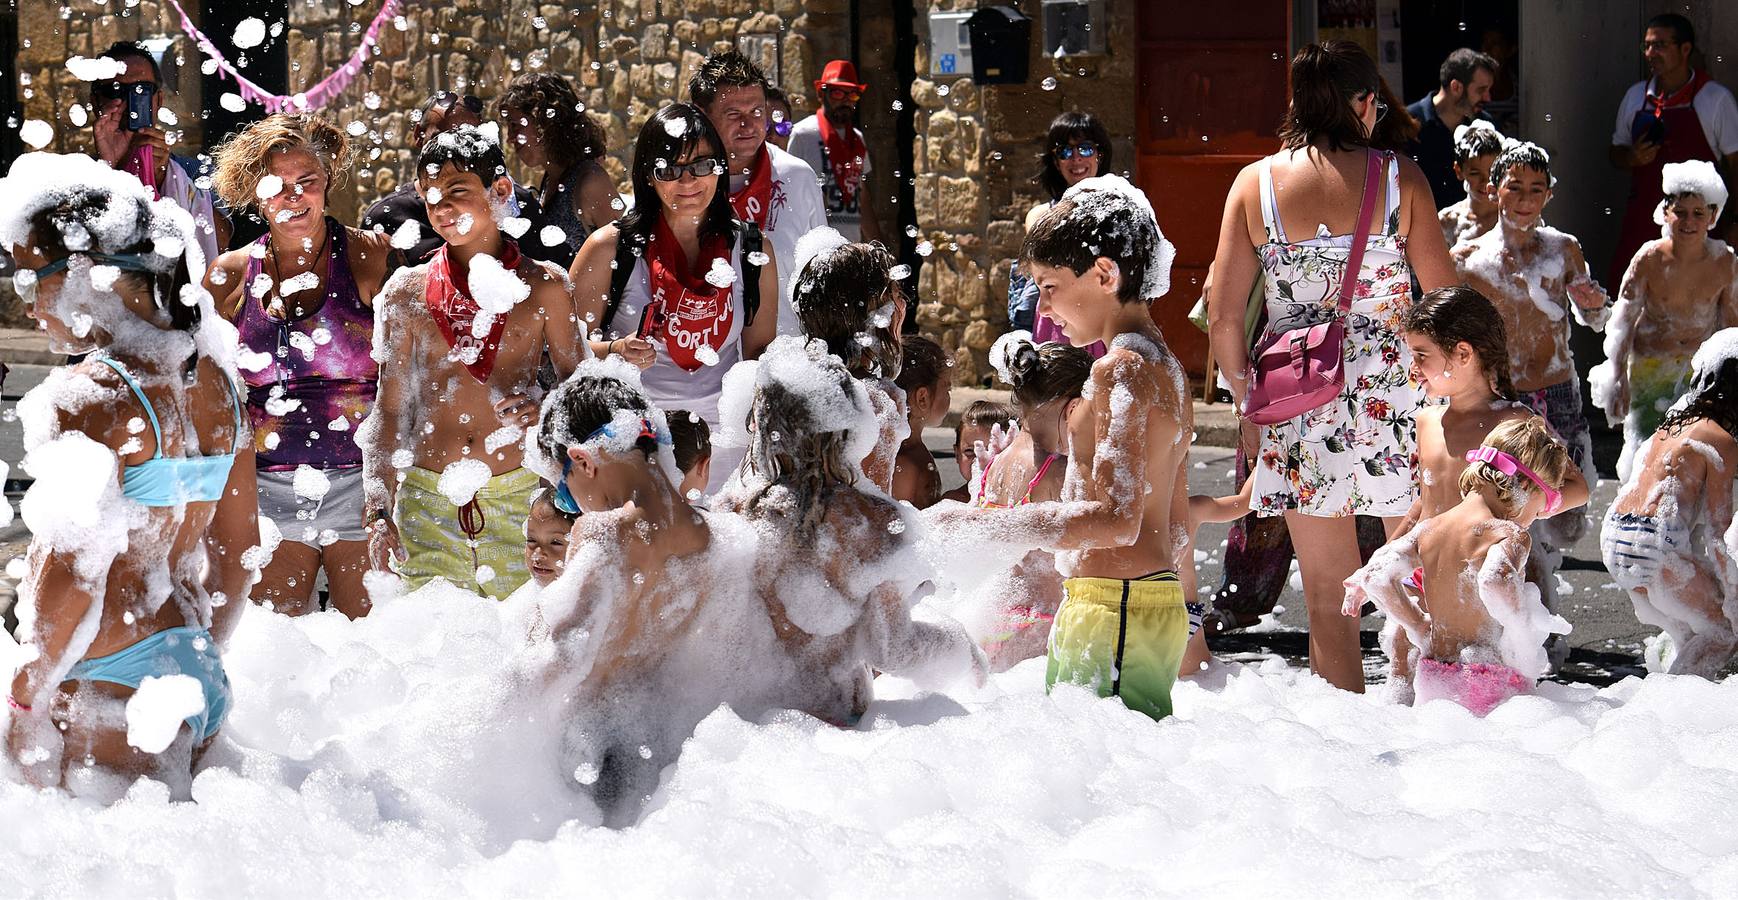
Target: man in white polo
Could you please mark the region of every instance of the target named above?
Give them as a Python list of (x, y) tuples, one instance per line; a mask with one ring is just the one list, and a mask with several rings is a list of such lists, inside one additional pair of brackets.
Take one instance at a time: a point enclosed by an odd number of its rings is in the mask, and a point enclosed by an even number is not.
[(799, 334), (802, 330), (790, 301), (789, 283), (796, 276), (795, 247), (803, 235), (828, 223), (823, 198), (814, 171), (807, 163), (767, 142), (770, 125), (765, 76), (745, 55), (733, 49), (711, 54), (692, 76), (688, 86), (691, 101), (704, 112), (719, 134), (728, 158), (730, 201), (737, 219), (755, 223), (767, 237), (776, 257), (779, 282), (778, 335)]

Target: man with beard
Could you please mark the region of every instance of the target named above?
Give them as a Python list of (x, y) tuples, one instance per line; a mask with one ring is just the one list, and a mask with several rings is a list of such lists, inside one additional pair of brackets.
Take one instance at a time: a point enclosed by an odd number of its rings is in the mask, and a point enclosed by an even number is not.
[(1439, 90), (1407, 107), (1408, 113), (1421, 124), (1419, 133), (1407, 149), (1429, 180), (1436, 205), (1440, 210), (1458, 202), (1466, 196), (1461, 180), (1454, 172), (1454, 134), (1457, 127), (1478, 116), (1489, 99), (1498, 66), (1494, 58), (1469, 48), (1460, 48), (1451, 53), (1439, 68)]
[(813, 167), (769, 142), (768, 93), (764, 73), (740, 52), (732, 49), (710, 54), (689, 81), (690, 100), (701, 109), (718, 132), (728, 158), (730, 202), (736, 219), (755, 223), (767, 237), (776, 256), (779, 280), (778, 335), (800, 334), (802, 329), (789, 299), (789, 281), (797, 271), (795, 249), (800, 238), (814, 228), (827, 226), (827, 209)]
[[(1654, 212), (1664, 198), (1662, 178), (1665, 165), (1703, 159), (1716, 165), (1729, 186), (1733, 167), (1738, 161), (1738, 102), (1726, 87), (1711, 80), (1707, 72), (1693, 68), (1690, 61), (1696, 46), (1693, 25), (1681, 15), (1663, 14), (1646, 21), (1642, 48), (1651, 76), (1632, 85), (1621, 101), (1608, 157), (1614, 166), (1631, 171), (1631, 189), (1620, 238), (1611, 261), (1607, 284), (1621, 284), (1628, 265), (1642, 245), (1661, 236)], [(1730, 238), (1732, 218), (1721, 209), (1722, 224), (1709, 236)]]
[(858, 83), (855, 65), (847, 60), (832, 60), (825, 65), (821, 79), (814, 83), (822, 111), (797, 123), (792, 130), (789, 145), (790, 152), (807, 162), (817, 173), (826, 203), (829, 224), (851, 242), (874, 242), (882, 239), (882, 232), (875, 216), (866, 178), (872, 168), (863, 134), (855, 125), (857, 106), (868, 85)]

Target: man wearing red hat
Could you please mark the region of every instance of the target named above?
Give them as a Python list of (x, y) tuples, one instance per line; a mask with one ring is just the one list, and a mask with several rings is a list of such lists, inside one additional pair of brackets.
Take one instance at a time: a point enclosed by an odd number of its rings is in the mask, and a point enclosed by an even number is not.
[(882, 233), (874, 213), (866, 176), (871, 169), (865, 138), (855, 122), (857, 107), (867, 86), (858, 82), (854, 64), (847, 60), (831, 60), (824, 68), (821, 79), (815, 83), (822, 111), (797, 123), (790, 134), (789, 151), (809, 163), (818, 175), (826, 202), (829, 224), (849, 240), (869, 242), (882, 239)]

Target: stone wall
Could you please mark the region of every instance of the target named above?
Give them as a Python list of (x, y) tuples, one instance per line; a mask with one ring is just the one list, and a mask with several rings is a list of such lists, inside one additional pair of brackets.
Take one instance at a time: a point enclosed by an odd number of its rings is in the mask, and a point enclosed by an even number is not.
[(930, 0), (918, 3), (920, 41), (912, 100), (917, 104), (916, 203), (921, 238), (934, 247), (919, 273), (919, 319), (922, 330), (938, 339), (953, 356), (956, 384), (981, 384), (992, 376), (986, 352), (1007, 327), (1006, 302), (1011, 261), (1018, 253), (1026, 212), (1045, 198), (1035, 180), (1038, 156), (1051, 119), (1066, 109), (1081, 109), (1101, 118), (1113, 138), (1113, 170), (1126, 175), (1134, 170), (1135, 96), (1133, 3), (1112, 3), (1109, 53), (1101, 57), (1053, 59), (1042, 54), (1042, 24), (1038, 0), (997, 0), (1033, 18), (1028, 80), (1023, 84), (976, 86), (970, 77), (929, 77), (927, 12), (978, 7), (978, 0)]

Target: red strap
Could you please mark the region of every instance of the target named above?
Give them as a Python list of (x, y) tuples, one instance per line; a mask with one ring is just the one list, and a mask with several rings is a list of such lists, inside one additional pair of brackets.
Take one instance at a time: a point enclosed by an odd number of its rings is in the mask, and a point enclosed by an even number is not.
[(1343, 315), (1351, 308), (1355, 286), (1357, 282), (1370, 230), (1376, 199), (1380, 192), (1379, 181), (1381, 162), (1386, 155), (1370, 149), (1367, 153), (1367, 172), (1358, 222), (1354, 232), (1346, 269), (1340, 290), (1338, 309)]

